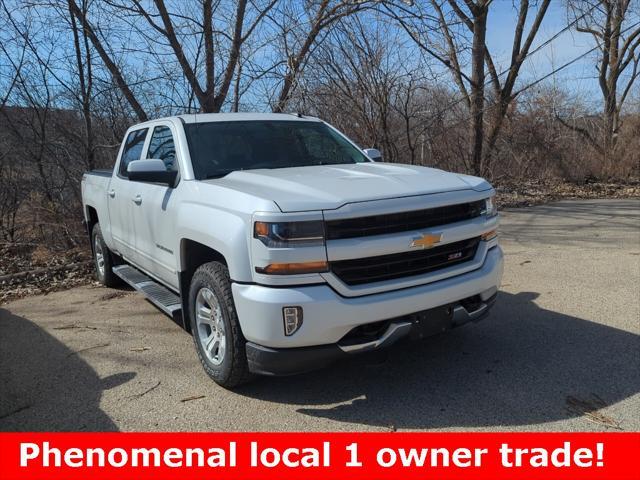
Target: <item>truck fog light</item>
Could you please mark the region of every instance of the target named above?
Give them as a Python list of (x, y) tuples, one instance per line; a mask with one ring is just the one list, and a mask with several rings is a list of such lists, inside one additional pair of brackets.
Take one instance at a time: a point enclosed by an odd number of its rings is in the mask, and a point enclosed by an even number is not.
[(303, 311), (302, 307), (296, 306), (290, 306), (286, 307), (283, 307), (283, 315), (284, 331), (286, 336), (290, 336), (294, 334), (301, 326), (303, 322)]

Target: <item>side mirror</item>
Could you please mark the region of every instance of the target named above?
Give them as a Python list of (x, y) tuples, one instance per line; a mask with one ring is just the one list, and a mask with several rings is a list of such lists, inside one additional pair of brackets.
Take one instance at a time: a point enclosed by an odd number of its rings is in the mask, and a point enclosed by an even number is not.
[(372, 148), (368, 148), (363, 150), (364, 152), (372, 161), (377, 162), (381, 162), (382, 160), (382, 156), (381, 152), (377, 149)]
[(175, 186), (175, 182), (177, 178), (177, 171), (168, 171), (163, 161), (158, 159), (144, 159), (130, 162), (127, 167), (128, 176), (131, 181), (135, 181), (164, 184), (172, 188)]

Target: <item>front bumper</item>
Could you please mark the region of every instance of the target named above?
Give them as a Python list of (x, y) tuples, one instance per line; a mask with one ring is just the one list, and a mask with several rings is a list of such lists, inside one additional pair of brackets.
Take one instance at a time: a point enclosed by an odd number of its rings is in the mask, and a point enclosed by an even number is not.
[[(269, 287), (260, 285), (234, 283), (232, 287), (234, 300), (243, 334), (250, 343), (273, 349), (307, 347), (335, 344), (354, 328), (361, 325), (396, 318), (450, 304), (477, 295), (484, 301), (493, 295), (499, 287), (503, 271), (503, 252), (497, 245), (489, 250), (481, 267), (473, 271), (423, 285), (381, 293), (349, 298), (341, 296), (326, 284), (302, 287)], [(299, 306), (303, 308), (304, 321), (300, 329), (291, 336), (284, 336), (282, 308), (286, 306)]]
[(294, 348), (270, 348), (250, 342), (246, 343), (246, 349), (249, 368), (253, 373), (268, 375), (290, 375), (302, 373), (325, 367), (334, 362), (355, 354), (387, 348), (403, 337), (421, 338), (466, 324), (471, 321), (477, 322), (486, 317), (498, 294), (494, 293), (491, 297), (475, 304), (472, 309), (459, 302), (391, 320), (383, 326), (379, 335), (367, 342), (354, 342), (347, 339), (334, 344)]

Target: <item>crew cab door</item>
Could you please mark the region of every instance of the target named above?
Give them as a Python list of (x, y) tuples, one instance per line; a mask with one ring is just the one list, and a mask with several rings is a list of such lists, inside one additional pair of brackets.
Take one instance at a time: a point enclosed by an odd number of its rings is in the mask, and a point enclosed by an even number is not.
[(113, 241), (117, 252), (130, 261), (136, 262), (136, 250), (135, 246), (137, 233), (133, 218), (134, 194), (132, 183), (128, 178), (127, 167), (130, 162), (141, 158), (144, 149), (148, 128), (143, 128), (130, 131), (126, 137), (124, 144), (121, 149), (120, 160), (115, 170), (107, 192), (109, 218)]
[[(136, 263), (144, 270), (169, 285), (177, 288), (178, 284), (177, 275), (177, 257), (178, 253), (177, 238), (175, 231), (176, 201), (179, 190), (162, 184), (143, 182), (131, 181), (133, 195), (136, 199), (132, 209), (132, 215), (136, 230), (135, 246), (136, 254)], [(144, 158), (163, 160), (167, 170), (180, 171), (173, 127), (170, 122), (159, 122), (150, 128), (149, 137), (145, 149)]]

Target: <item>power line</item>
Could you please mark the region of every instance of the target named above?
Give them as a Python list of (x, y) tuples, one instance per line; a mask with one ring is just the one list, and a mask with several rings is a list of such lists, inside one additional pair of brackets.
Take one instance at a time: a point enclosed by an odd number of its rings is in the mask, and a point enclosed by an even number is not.
[[(511, 95), (512, 99), (516, 97), (520, 94), (575, 63), (602, 47), (602, 44), (596, 41), (596, 45), (587, 51), (569, 61), (540, 78), (528, 84)], [(529, 57), (534, 54), (569, 29), (579, 21), (594, 10), (594, 6), (554, 35), (534, 50), (525, 56), (523, 62)], [(464, 97), (450, 103), (444, 108), (436, 113), (437, 118), (452, 108), (466, 100)], [(620, 31), (621, 24), (617, 26), (620, 35), (637, 26), (640, 25), (640, 22), (637, 22)], [(471, 117), (470, 116), (455, 123), (450, 126), (456, 126), (464, 121), (468, 121)], [(484, 107), (481, 111), (483, 114), (493, 105)], [(498, 74), (498, 77), (511, 70), (508, 69)], [(429, 127), (439, 121), (435, 119), (429, 125)], [(484, 87), (490, 85), (491, 79), (485, 83)], [(485, 96), (484, 101), (487, 102), (489, 101)]]
[[(525, 91), (529, 89), (573, 64), (602, 47), (603, 44), (597, 43), (594, 47), (576, 57), (557, 68), (540, 78), (526, 85), (511, 95), (513, 99)], [(450, 127), (454, 127), (471, 119), (471, 115), (447, 126)], [(640, 25), (640, 21), (631, 25), (620, 32), (622, 34), (633, 28)], [(494, 107), (491, 105), (483, 108), (480, 112), (484, 114), (488, 108)], [(444, 110), (438, 113), (438, 116), (445, 112), (447, 110)], [(435, 120), (429, 125), (432, 125), (437, 121)]]
[[(522, 64), (530, 57), (534, 55), (555, 40), (564, 33), (569, 30), (580, 21), (596, 9), (599, 6), (595, 3), (591, 8), (552, 36), (540, 45), (526, 55), (522, 61)], [(467, 100), (464, 96), (460, 99), (456, 100), (449, 104), (439, 112), (436, 114), (439, 116), (446, 112), (446, 111)], [(511, 65), (510, 67), (496, 74), (498, 79), (511, 70)], [(484, 83), (483, 88), (490, 86), (493, 81), (491, 78)], [(489, 101), (485, 96), (484, 101)], [(587, 53), (591, 53), (592, 50)]]

